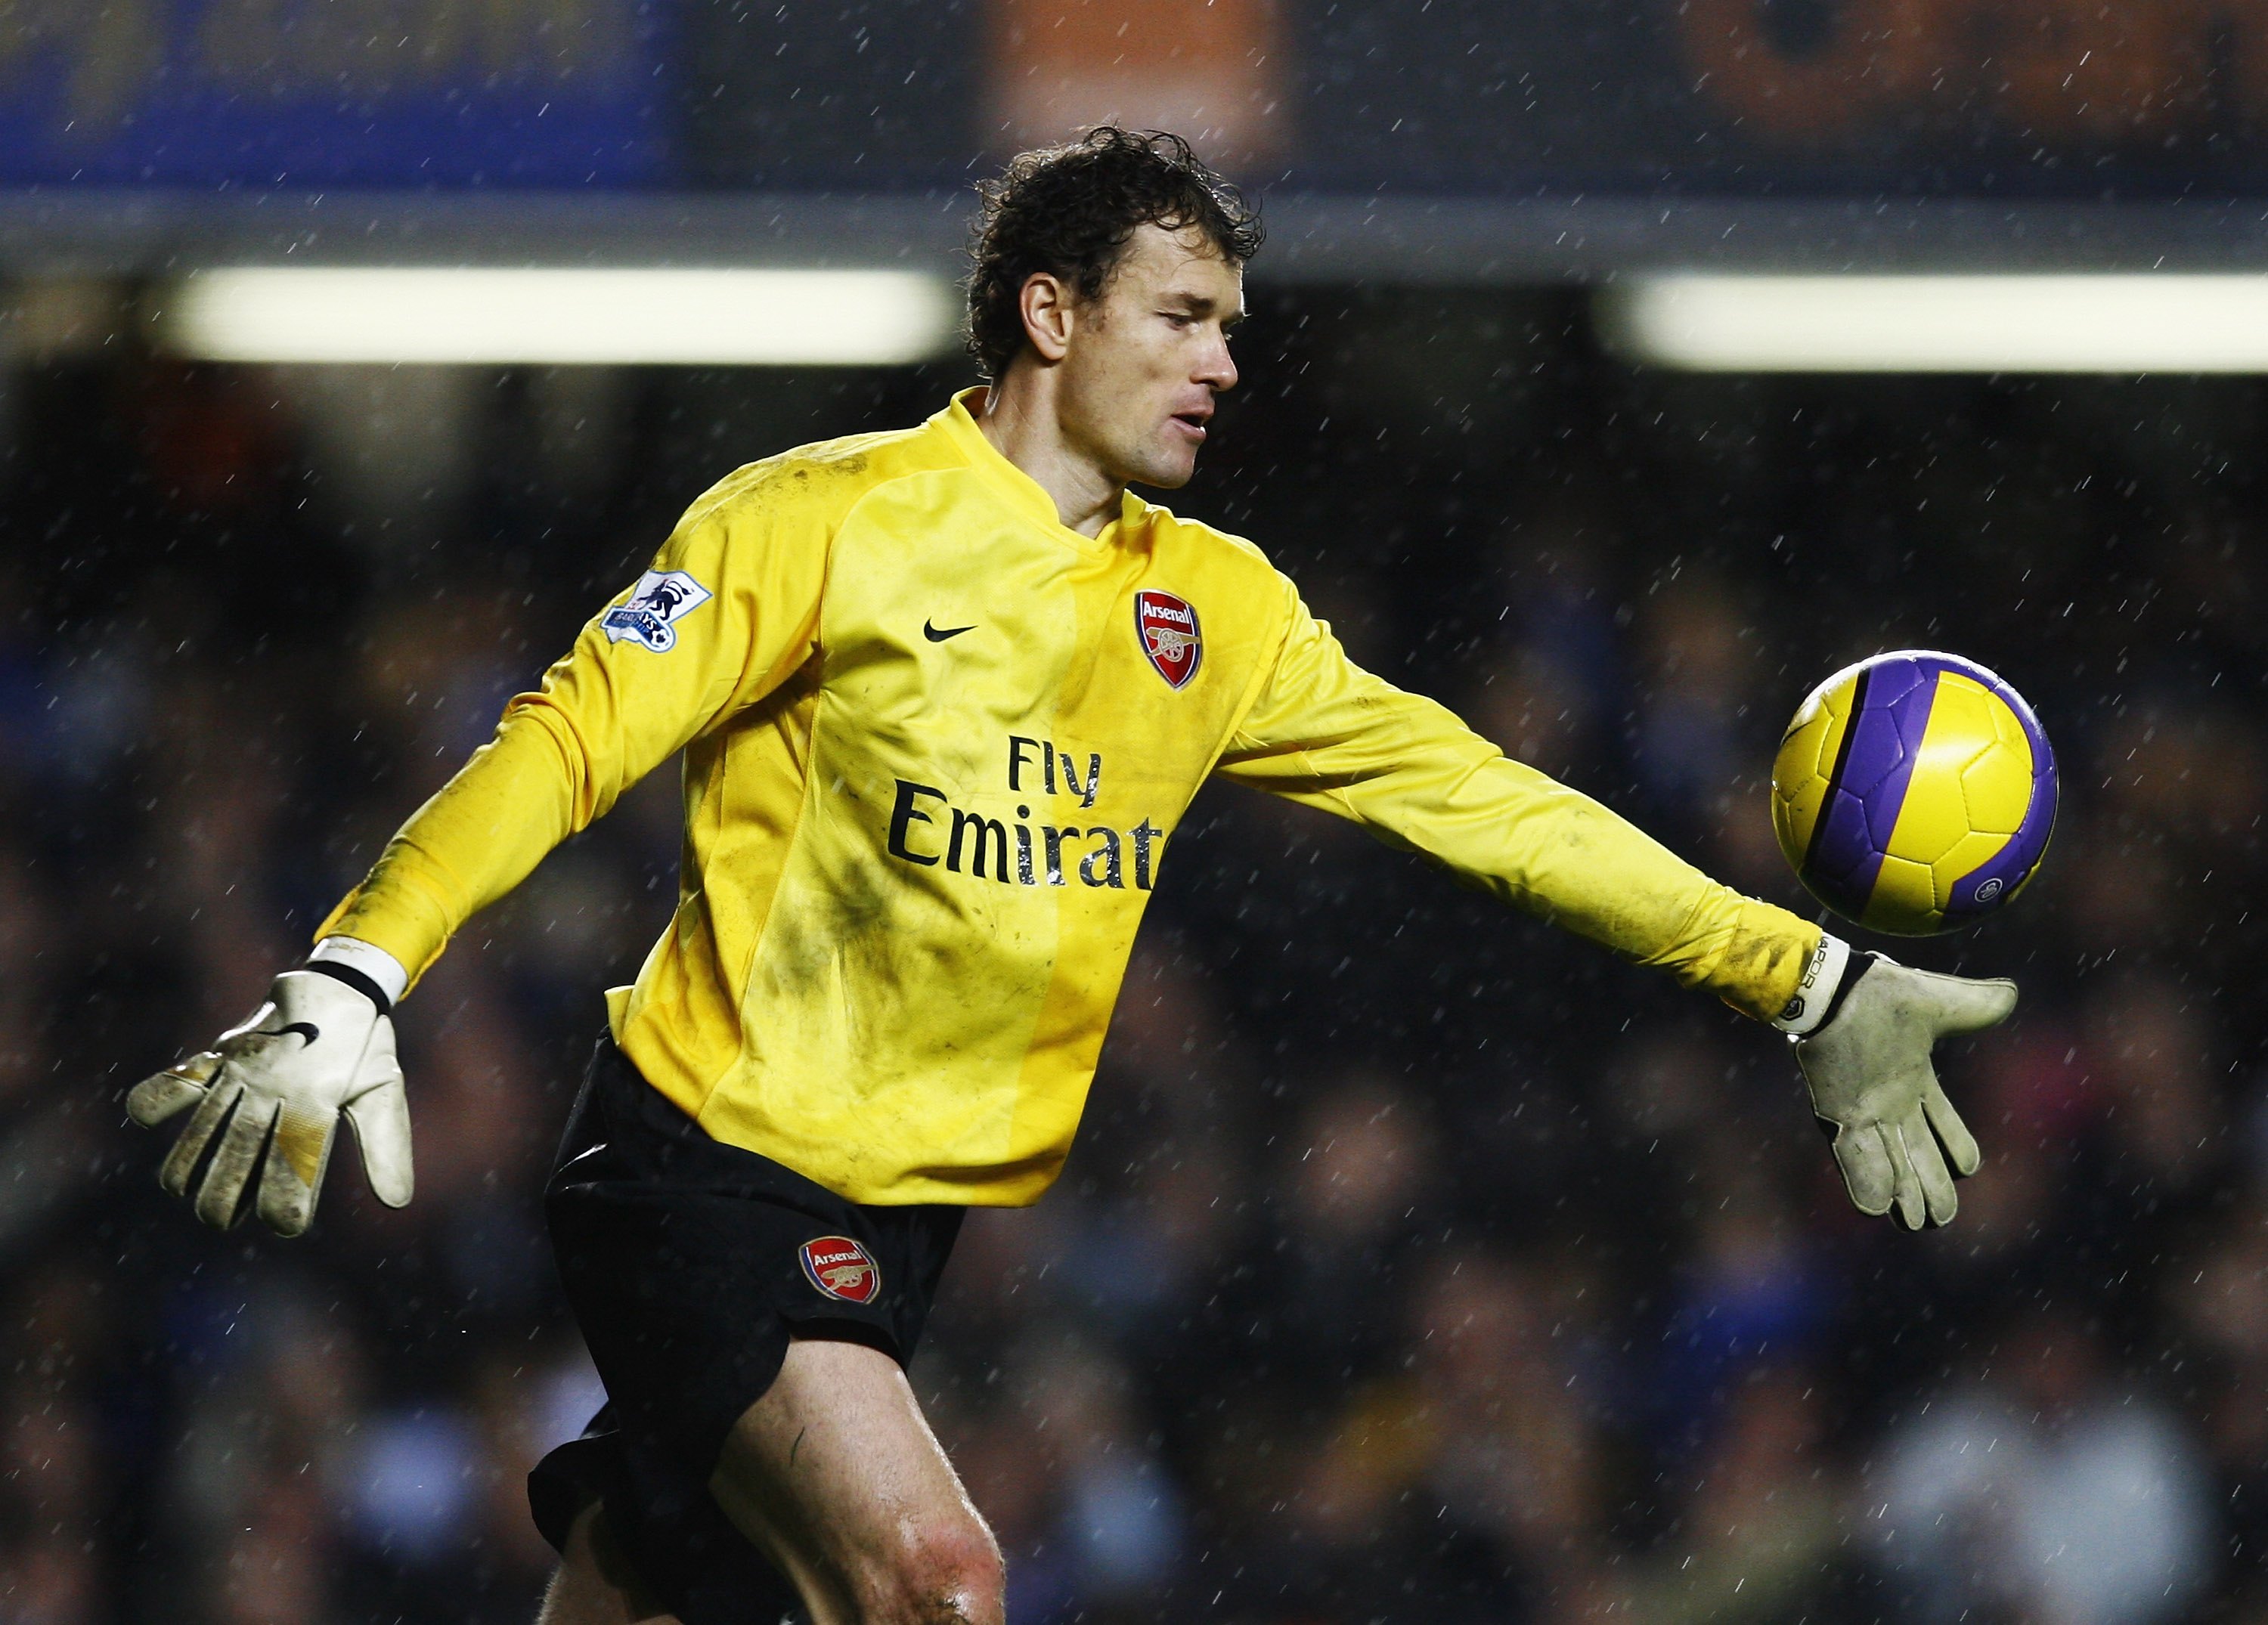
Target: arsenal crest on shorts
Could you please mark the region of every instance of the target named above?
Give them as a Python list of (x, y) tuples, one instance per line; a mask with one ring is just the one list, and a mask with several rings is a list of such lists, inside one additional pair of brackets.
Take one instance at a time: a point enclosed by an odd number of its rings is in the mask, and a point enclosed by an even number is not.
[(872, 1302), (879, 1293), (879, 1268), (868, 1254), (857, 1241), (843, 1236), (826, 1236), (806, 1242), (799, 1250), (802, 1268), (809, 1283), (823, 1295), (859, 1305)]
[(1197, 673), (1202, 658), (1202, 642), (1197, 614), (1192, 606), (1175, 594), (1158, 590), (1138, 591), (1134, 599), (1137, 630), (1143, 650), (1153, 667), (1176, 690), (1185, 686)]

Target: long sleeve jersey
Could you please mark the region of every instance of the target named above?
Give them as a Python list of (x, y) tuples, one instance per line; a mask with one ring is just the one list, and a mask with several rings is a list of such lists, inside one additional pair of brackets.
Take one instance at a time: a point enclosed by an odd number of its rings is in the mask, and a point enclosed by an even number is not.
[(963, 396), (917, 429), (808, 445), (737, 471), (696, 502), (640, 580), (599, 614), (534, 691), (512, 701), (493, 739), (412, 817), (320, 930), (374, 944), (420, 974), (471, 914), (512, 890), (553, 846), (605, 812), (625, 788), (682, 748), (685, 831), (678, 908), (631, 986), (608, 992), (613, 1034), (645, 1077), (716, 1138), (772, 1158), (856, 1202), (1020, 1205), (1038, 1198), (1067, 1156), (1137, 929), (1179, 819), (1211, 774), (1335, 812), (1523, 908), (1763, 1016), (1786, 1002), (1820, 932), (1793, 915), (1721, 887), (1597, 803), (1505, 756), (1441, 707), (1361, 671), (1255, 547), (1134, 497), (1096, 538), (1062, 526), (1051, 497), (986, 441)]

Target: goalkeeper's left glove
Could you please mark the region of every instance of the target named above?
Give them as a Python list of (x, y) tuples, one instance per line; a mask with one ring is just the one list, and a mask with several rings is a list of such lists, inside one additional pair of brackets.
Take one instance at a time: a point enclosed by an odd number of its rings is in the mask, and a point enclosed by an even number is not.
[(215, 1047), (144, 1080), (129, 1094), (128, 1110), (136, 1122), (151, 1127), (195, 1105), (196, 1110), (160, 1169), (165, 1189), (192, 1200), (197, 1217), (220, 1229), (233, 1223), (247, 1185), (258, 1180), (256, 1211), (281, 1236), (301, 1234), (311, 1219), (340, 1116), (354, 1127), (372, 1192), (382, 1203), (397, 1209), (409, 1202), (413, 1187), (409, 1123), (404, 1087), (383, 992), (362, 990), (359, 979), (341, 976), (335, 967), (294, 970), (276, 977), (268, 998), (248, 1019), (221, 1036)]
[(1908, 1231), (1948, 1223), (1958, 1210), (1953, 1180), (1977, 1171), (1980, 1150), (1951, 1105), (1932, 1067), (1932, 1048), (1939, 1037), (1987, 1029), (2006, 1018), (2016, 1004), (2016, 985), (2005, 979), (1975, 980), (1916, 970), (1876, 953), (1856, 954), (1830, 936), (1808, 970), (1801, 990), (1775, 1024), (1789, 1034), (1818, 1120), (1831, 1134), (1833, 1152), (1853, 1204), (1871, 1217), (1889, 1212)]

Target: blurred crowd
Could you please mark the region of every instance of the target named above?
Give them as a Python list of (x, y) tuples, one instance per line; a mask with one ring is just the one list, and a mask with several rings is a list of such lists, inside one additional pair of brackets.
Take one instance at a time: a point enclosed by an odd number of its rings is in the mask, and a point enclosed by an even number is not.
[[(1726, 880), (1808, 912), (1770, 836), (1764, 780), (1786, 717), (1829, 670), (1883, 647), (1946, 646), (1992, 665), (2031, 697), (2062, 757), (2065, 807), (2043, 879), (2002, 916), (1959, 938), (1867, 946), (2023, 983), (2017, 1018), (1942, 1061), (1987, 1158), (1948, 1231), (1911, 1237), (1851, 1212), (1774, 1035), (1300, 808), (1209, 789), (1173, 843), (1069, 1172), (1035, 1210), (976, 1215), (951, 1267), (915, 1382), (1009, 1557), (1013, 1621), (1999, 1622), (2268, 1621), (2268, 1011), (2256, 995), (2268, 654), (2268, 391), (2252, 384), (1673, 379), (1602, 358), (1565, 297), (1313, 290), (1256, 296), (1240, 391), (1181, 510), (1253, 536), (1374, 670), (1446, 700), (1505, 748), (1606, 799)], [(961, 381), (952, 368), (873, 373), (187, 370), (113, 348), (17, 367), (0, 400), (0, 1622), (526, 1621), (550, 1562), (525, 1512), (524, 1473), (600, 1398), (552, 1277), (536, 1196), (611, 982), (628, 980), (674, 901), (676, 786), (665, 769), (465, 934), (401, 1014), (418, 1154), (416, 1202), (381, 1210), (342, 1153), (308, 1239), (207, 1232), (155, 1188), (163, 1141), (126, 1125), (123, 1090), (247, 1011), (342, 891), (715, 476), (799, 440), (917, 421)]]

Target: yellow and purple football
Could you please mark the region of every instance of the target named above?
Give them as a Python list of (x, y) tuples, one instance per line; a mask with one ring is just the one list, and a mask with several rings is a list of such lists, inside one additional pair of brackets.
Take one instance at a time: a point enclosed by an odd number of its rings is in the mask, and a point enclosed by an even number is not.
[(2029, 705), (2006, 681), (1979, 664), (1940, 651), (1900, 651), (1863, 660), (1834, 674), (1806, 697), (1786, 733), (1773, 766), (1771, 810), (1778, 841), (1805, 887), (1836, 913), (1870, 929), (1904, 936), (1957, 930), (2008, 902), (2036, 873), (2051, 834), (2058, 801), (2056, 768), (2048, 740)]

